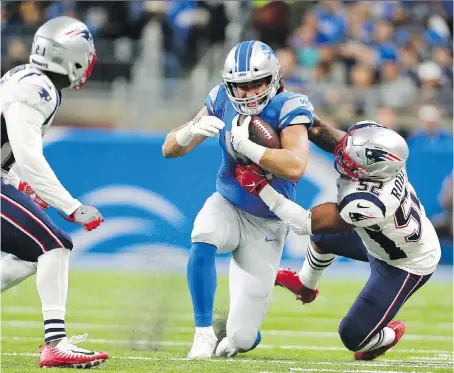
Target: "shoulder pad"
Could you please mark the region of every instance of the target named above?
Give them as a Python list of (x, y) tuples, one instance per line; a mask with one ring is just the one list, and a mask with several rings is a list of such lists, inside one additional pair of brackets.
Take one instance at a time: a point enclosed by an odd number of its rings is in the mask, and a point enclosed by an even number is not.
[(209, 113), (209, 115), (214, 115), (216, 104), (217, 98), (220, 91), (220, 90), (225, 86), (221, 83), (212, 88), (208, 95), (206, 99), (205, 104)]
[(313, 122), (313, 116), (314, 110), (312, 105), (308, 97), (304, 95), (292, 93), (288, 95), (283, 104), (282, 108), (280, 112), (279, 123), (279, 127), (282, 129), (289, 125), (294, 124), (306, 124), (309, 129)]
[(346, 195), (338, 204), (338, 210), (344, 220), (349, 224), (360, 227), (365, 227), (381, 223), (384, 219), (386, 215), (386, 207), (380, 199), (371, 193), (365, 192), (357, 192)]
[(38, 110), (47, 118), (55, 111), (59, 104), (59, 97), (55, 89), (55, 87), (42, 78), (38, 76), (36, 77), (19, 81), (12, 88), (11, 97), (8, 101), (10, 102), (19, 101), (23, 102), (32, 107)]

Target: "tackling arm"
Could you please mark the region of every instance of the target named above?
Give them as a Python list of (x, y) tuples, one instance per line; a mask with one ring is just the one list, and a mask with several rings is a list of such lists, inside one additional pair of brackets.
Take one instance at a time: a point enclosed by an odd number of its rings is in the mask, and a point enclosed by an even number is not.
[(318, 116), (314, 115), (314, 120), (313, 124), (310, 129), (308, 134), (309, 140), (322, 149), (328, 152), (333, 153), (336, 146), (341, 140), (345, 133), (345, 132), (334, 128), (321, 121)]
[(255, 195), (258, 195), (270, 209), (294, 231), (298, 234), (305, 235), (328, 233), (346, 232), (353, 229), (353, 225), (348, 224), (344, 218), (339, 212), (336, 203), (326, 203), (315, 207), (309, 211), (300, 206), (294, 202), (287, 199), (270, 185), (267, 179), (260, 168), (257, 165), (251, 164), (246, 166), (237, 165), (235, 169), (236, 178), (242, 187)]
[(282, 220), (289, 225), (292, 230), (301, 235), (306, 235), (328, 233), (348, 232), (355, 227), (345, 222), (337, 209), (337, 204), (333, 203), (325, 203), (314, 207), (309, 211), (294, 202), (287, 199), (269, 185), (266, 185), (259, 194), (260, 197), (275, 214)]

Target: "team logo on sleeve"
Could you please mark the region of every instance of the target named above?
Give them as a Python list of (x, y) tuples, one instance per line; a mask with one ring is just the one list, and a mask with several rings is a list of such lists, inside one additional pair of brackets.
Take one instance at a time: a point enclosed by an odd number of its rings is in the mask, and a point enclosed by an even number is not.
[(361, 214), (362, 213), (355, 212), (351, 212), (350, 211), (349, 216), (352, 222), (357, 222), (365, 220), (369, 220), (374, 218), (373, 216), (369, 216)]
[(367, 167), (368, 166), (377, 162), (379, 162), (387, 160), (394, 161), (402, 161), (401, 159), (389, 152), (379, 149), (365, 148), (365, 149), (366, 163)]
[(36, 87), (41, 99), (45, 101), (51, 101), (52, 98), (51, 97), (48, 91), (44, 88), (40, 86), (36, 85), (33, 85)]

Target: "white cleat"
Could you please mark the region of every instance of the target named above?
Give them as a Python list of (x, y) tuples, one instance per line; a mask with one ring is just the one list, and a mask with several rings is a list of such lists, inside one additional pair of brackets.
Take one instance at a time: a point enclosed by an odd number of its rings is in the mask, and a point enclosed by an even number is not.
[(215, 352), (215, 356), (220, 357), (234, 357), (238, 352), (239, 351), (230, 345), (227, 337), (226, 337), (222, 339), (222, 340), (218, 345)]
[(210, 333), (206, 332), (197, 331), (194, 335), (194, 341), (191, 349), (188, 355), (188, 359), (211, 359), (217, 343), (217, 338), (213, 332)]

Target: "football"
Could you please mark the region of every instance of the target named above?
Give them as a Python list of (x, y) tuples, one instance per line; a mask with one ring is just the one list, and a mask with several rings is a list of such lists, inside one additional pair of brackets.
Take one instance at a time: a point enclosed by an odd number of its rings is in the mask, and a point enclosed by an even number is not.
[[(271, 125), (262, 119), (258, 116), (252, 116), (251, 121), (249, 125), (249, 137), (251, 141), (259, 145), (269, 148), (279, 149), (281, 146), (279, 134), (275, 131)], [(243, 121), (248, 116), (240, 115), (238, 125), (242, 125)]]

